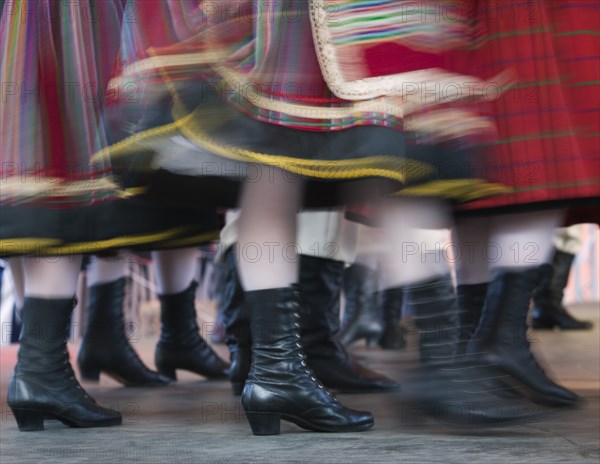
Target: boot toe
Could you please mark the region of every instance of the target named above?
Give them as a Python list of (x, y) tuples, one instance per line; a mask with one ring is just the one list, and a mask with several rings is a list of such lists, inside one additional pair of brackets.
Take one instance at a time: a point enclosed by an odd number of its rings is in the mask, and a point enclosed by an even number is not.
[(582, 401), (581, 397), (574, 392), (557, 384), (554, 384), (549, 388), (547, 393), (536, 401), (536, 403), (559, 407), (563, 406), (568, 407), (574, 407), (579, 405)]
[(123, 420), (122, 415), (118, 411), (99, 406), (93, 411), (88, 411), (85, 415), (73, 419), (69, 419), (64, 422), (71, 426), (88, 428), (89, 427), (104, 427), (121, 425)]
[(327, 431), (344, 432), (363, 431), (371, 428), (374, 424), (374, 418), (371, 412), (355, 410), (342, 406), (341, 406), (339, 411), (330, 415), (331, 419), (331, 423), (328, 427)]
[(328, 388), (347, 393), (359, 393), (372, 392), (395, 391), (400, 390), (400, 385), (395, 381), (385, 376), (365, 367), (361, 364), (352, 356), (340, 350), (334, 349), (333, 350), (327, 349), (324, 354), (319, 355), (314, 351), (308, 354), (308, 359), (309, 365), (319, 380)]
[(78, 428), (82, 428), (105, 427), (119, 425), (122, 423), (122, 416), (120, 412), (112, 409), (102, 407), (91, 399), (87, 401), (75, 401), (71, 403), (63, 402), (40, 404), (39, 410), (44, 412), (46, 417), (56, 419), (71, 427)]
[(173, 379), (165, 375), (152, 371), (151, 374), (147, 375), (145, 379), (136, 385), (130, 385), (128, 386), (149, 387), (161, 387), (166, 386), (173, 382)]
[(282, 419), (286, 420), (308, 430), (333, 433), (355, 432), (367, 430), (374, 425), (374, 417), (370, 412), (354, 410), (346, 407), (340, 404), (335, 404), (327, 406), (323, 405), (317, 409), (312, 409), (305, 411), (299, 410), (295, 413), (291, 410), (281, 415)]
[(199, 347), (167, 346), (160, 343), (157, 346), (155, 356), (155, 363), (160, 373), (174, 380), (176, 379), (175, 370), (186, 370), (208, 378), (216, 380), (227, 379), (229, 371), (230, 365), (217, 356), (207, 344), (203, 343)]
[(593, 328), (593, 324), (588, 321), (581, 321), (571, 317), (566, 319), (561, 319), (557, 321), (556, 325), (559, 329), (564, 330), (589, 330)]
[(534, 329), (541, 329), (541, 330), (557, 328), (561, 330), (589, 330), (593, 328), (593, 324), (589, 321), (581, 321), (575, 318), (563, 307), (550, 307), (543, 309), (541, 307), (537, 307), (532, 311), (531, 318), (531, 324)]
[(558, 384), (548, 377), (533, 358), (529, 357), (527, 352), (511, 352), (498, 349), (483, 354), (479, 356), (480, 361), (488, 364), (507, 376), (505, 381), (515, 387), (515, 391), (521, 391), (536, 404), (552, 406), (576, 406), (580, 401), (580, 397), (572, 391)]
[(494, 383), (498, 378), (503, 378), (503, 374), (492, 367), (476, 362), (465, 362), (453, 364), (425, 364), (412, 373), (414, 380), (410, 385), (407, 396), (411, 401), (403, 402), (400, 417), (405, 421), (413, 423), (424, 423), (428, 418), (442, 425), (462, 427), (497, 426), (527, 422), (535, 419), (546, 410), (534, 404), (522, 395), (511, 395), (507, 393), (513, 390), (510, 385), (501, 386)]
[(314, 371), (326, 387), (347, 393), (385, 392), (393, 391), (397, 391), (401, 389), (400, 384), (393, 380), (361, 366), (340, 370), (333, 369), (328, 373)]
[(203, 369), (203, 375), (208, 378), (217, 380), (218, 379), (228, 379), (229, 375), (230, 365), (224, 361), (223, 362), (219, 357), (212, 362), (206, 363)]
[(348, 428), (358, 431), (366, 430), (372, 427), (375, 423), (373, 414), (367, 411), (354, 410), (350, 410), (352, 413), (352, 417), (348, 424)]

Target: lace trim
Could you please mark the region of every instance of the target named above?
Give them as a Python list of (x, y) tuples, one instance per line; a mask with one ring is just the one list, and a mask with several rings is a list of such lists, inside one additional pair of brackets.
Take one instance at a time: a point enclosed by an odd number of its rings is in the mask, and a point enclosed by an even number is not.
[(248, 101), (254, 106), (263, 110), (280, 112), (287, 115), (309, 119), (341, 119), (351, 117), (361, 113), (374, 113), (394, 116), (401, 119), (404, 113), (398, 102), (384, 98), (380, 98), (368, 101), (351, 103), (343, 107), (331, 107), (290, 103), (275, 99), (271, 97), (266, 97), (255, 90), (250, 79), (243, 74), (222, 66), (218, 65), (213, 67), (225, 81), (230, 88), (244, 89), (240, 96)]
[(309, 12), (315, 49), (324, 79), (332, 92), (339, 98), (353, 101), (370, 99), (388, 96), (403, 96), (404, 115), (421, 109), (425, 105), (430, 107), (432, 98), (437, 104), (454, 101), (444, 94), (443, 89), (456, 85), (470, 89), (470, 98), (483, 97), (491, 85), (500, 89), (504, 88), (515, 78), (511, 72), (502, 72), (488, 81), (482, 80), (473, 76), (452, 73), (440, 68), (433, 68), (385, 76), (363, 78), (350, 80), (344, 75), (339, 58), (339, 46), (335, 45), (332, 29), (329, 20), (328, 2), (324, 0), (310, 0)]

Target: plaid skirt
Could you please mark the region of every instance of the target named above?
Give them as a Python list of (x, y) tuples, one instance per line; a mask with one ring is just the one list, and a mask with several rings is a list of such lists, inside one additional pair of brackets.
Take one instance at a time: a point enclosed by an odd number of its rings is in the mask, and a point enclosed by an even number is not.
[(183, 208), (167, 209), (137, 202), (119, 186), (109, 161), (91, 162), (91, 154), (108, 143), (102, 117), (105, 89), (113, 71), (120, 44), (119, 30), (124, 16), (124, 0), (70, 3), (52, 0), (9, 0), (3, 2), (0, 26), (0, 79), (3, 89), (3, 101), (0, 107), (0, 147), (2, 184), (0, 188), (0, 257), (28, 254), (51, 255), (90, 253), (101, 253), (117, 248), (158, 248), (196, 245), (216, 238), (218, 229), (216, 211), (212, 209), (191, 212)]
[[(456, 27), (441, 27), (438, 21), (421, 24), (413, 19), (415, 2), (338, 2), (342, 16), (358, 8), (362, 19), (340, 17), (334, 24), (352, 24), (352, 28), (331, 33), (333, 47), (339, 46), (339, 67), (344, 77), (340, 87), (327, 76), (334, 74), (315, 39), (322, 31), (310, 15), (320, 2), (279, 2), (243, 1), (220, 11), (216, 1), (209, 10), (194, 2), (177, 2), (168, 5), (167, 11), (152, 7), (153, 0), (136, 1), (143, 20), (126, 26), (122, 65), (109, 84), (116, 97), (109, 103), (110, 126), (116, 129), (118, 142), (97, 153), (95, 159), (112, 163), (125, 187), (152, 201), (214, 203), (220, 206), (236, 206), (240, 182), (255, 172), (278, 168), (303, 178), (307, 185), (305, 206), (328, 206), (358, 201), (359, 195), (346, 196), (348, 192), (370, 192), (357, 186), (375, 182), (377, 193), (417, 196), (432, 196), (462, 202), (508, 191), (505, 186), (476, 177), (473, 168), (483, 149), (470, 135), (482, 126), (489, 127), (488, 119), (471, 110), (476, 105), (421, 101), (421, 92), (439, 79), (471, 79), (470, 75), (445, 75), (438, 39), (445, 37), (448, 43), (458, 43)], [(128, 104), (120, 90), (130, 83), (144, 90), (140, 101)], [(401, 93), (402, 85), (412, 85), (412, 79), (421, 79), (410, 97)], [(435, 139), (442, 133), (451, 133), (451, 141)], [(380, 27), (382, 23), (396, 26), (392, 33)], [(375, 60), (369, 50), (374, 48), (381, 52)], [(239, 8), (243, 3), (260, 9)]]
[(479, 200), (460, 206), (460, 213), (492, 213), (544, 207), (584, 208), (576, 216), (579, 222), (594, 222), (598, 220), (597, 210), (588, 207), (597, 203), (600, 196), (600, 78), (600, 3), (592, 0), (534, 1), (477, 1), (473, 13), (481, 32), (477, 49), (467, 55), (458, 53), (450, 58), (459, 69), (470, 69), (474, 72), (492, 75), (502, 68), (510, 68), (518, 75), (518, 83), (495, 100), (485, 104), (481, 109), (495, 119), (498, 132), (497, 140), (480, 160), (480, 174), (489, 181), (502, 183), (513, 188), (511, 193)]

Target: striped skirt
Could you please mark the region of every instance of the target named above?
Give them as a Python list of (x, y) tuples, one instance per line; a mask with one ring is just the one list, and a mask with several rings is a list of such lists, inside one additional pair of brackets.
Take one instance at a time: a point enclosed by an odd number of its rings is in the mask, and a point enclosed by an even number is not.
[(180, 209), (168, 209), (136, 202), (118, 183), (109, 161), (90, 162), (92, 154), (109, 142), (103, 119), (105, 90), (114, 68), (120, 45), (120, 30), (126, 13), (123, 0), (105, 0), (73, 3), (55, 0), (8, 0), (3, 2), (0, 29), (0, 80), (3, 94), (0, 109), (0, 148), (2, 185), (0, 189), (0, 255), (98, 253), (116, 248), (133, 247), (152, 248), (193, 245), (216, 237), (217, 222), (215, 210), (209, 209), (201, 213)]
[(513, 188), (513, 193), (480, 200), (461, 206), (461, 212), (493, 212), (546, 207), (580, 208), (573, 221), (596, 222), (598, 218), (597, 209), (583, 208), (597, 204), (600, 194), (600, 21), (600, 3), (592, 0), (528, 1), (477, 1), (473, 14), (481, 31), (476, 50), (468, 55), (451, 57), (458, 66), (491, 75), (503, 68), (510, 68), (518, 75), (518, 83), (495, 100), (487, 103), (482, 109), (496, 121), (498, 139), (480, 162), (480, 174), (490, 181), (502, 183)]

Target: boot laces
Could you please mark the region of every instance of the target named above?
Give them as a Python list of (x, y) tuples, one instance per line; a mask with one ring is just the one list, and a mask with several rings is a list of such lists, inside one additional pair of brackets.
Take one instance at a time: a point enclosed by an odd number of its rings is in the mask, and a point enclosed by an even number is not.
[(67, 378), (74, 387), (79, 390), (85, 399), (90, 399), (87, 393), (81, 386), (75, 375), (75, 373), (69, 360), (69, 355), (68, 348), (65, 347), (63, 351), (63, 358), (64, 356), (63, 362), (64, 368), (63, 373), (66, 374)]
[(305, 372), (309, 377), (317, 386), (319, 389), (323, 390), (326, 395), (335, 402), (337, 403), (338, 401), (337, 397), (331, 392), (317, 379), (312, 370), (308, 365), (306, 361), (307, 357), (303, 349), (300, 332), (299, 333), (301, 315), (298, 310), (294, 310), (293, 315), (296, 320), (294, 325), (297, 329), (294, 334), (297, 340), (296, 345), (297, 349), (297, 353), (300, 359), (300, 363)]

